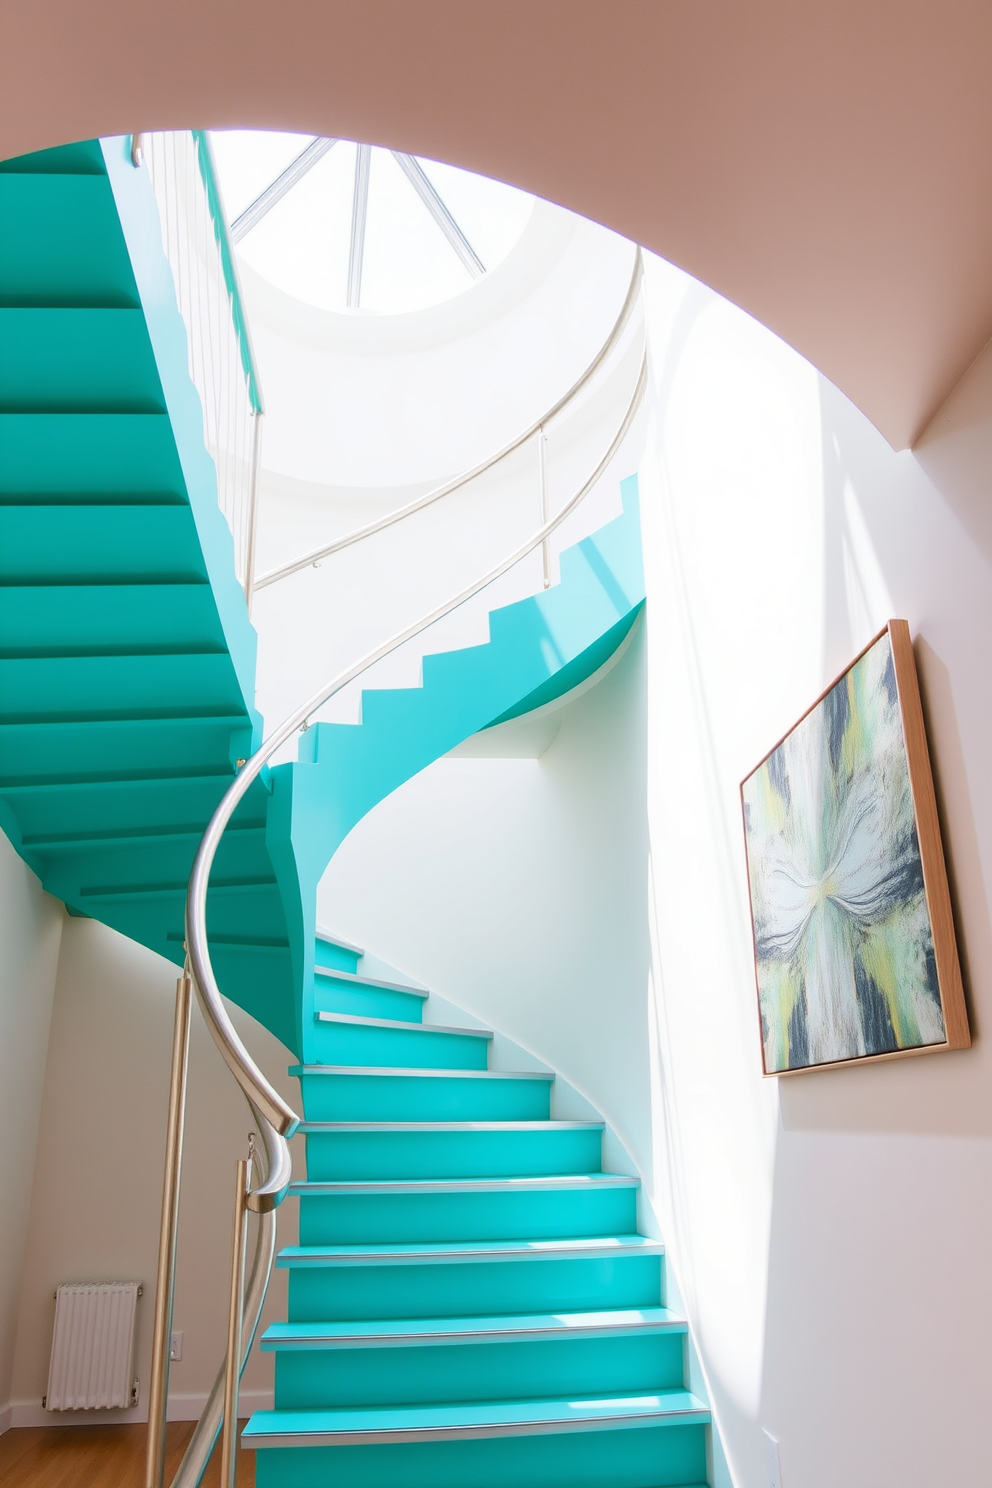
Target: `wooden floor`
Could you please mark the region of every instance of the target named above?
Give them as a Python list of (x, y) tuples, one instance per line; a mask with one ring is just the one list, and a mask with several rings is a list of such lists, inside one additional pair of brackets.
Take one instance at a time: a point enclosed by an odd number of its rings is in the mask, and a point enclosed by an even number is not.
[[(144, 1488), (145, 1426), (104, 1426), (17, 1428), (0, 1435), (0, 1483), (5, 1488)], [(170, 1423), (167, 1429), (166, 1485), (178, 1466), (195, 1423)], [(237, 1488), (254, 1488), (254, 1452), (238, 1452)], [(219, 1483), (219, 1442), (202, 1481), (204, 1488), (216, 1488)]]

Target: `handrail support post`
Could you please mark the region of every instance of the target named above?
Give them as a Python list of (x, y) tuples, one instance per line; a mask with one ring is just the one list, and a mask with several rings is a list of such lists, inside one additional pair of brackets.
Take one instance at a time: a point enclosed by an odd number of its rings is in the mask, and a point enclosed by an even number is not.
[(245, 559), (244, 590), (249, 618), (251, 614), (254, 589), (254, 578), (260, 477), (261, 471), (261, 441), (263, 414), (260, 410), (253, 410), (252, 425), (252, 448), (247, 521), (247, 535)]
[(165, 1468), (165, 1447), (170, 1351), (178, 1227), (179, 1200), (189, 1048), (192, 983), (185, 969), (177, 982), (159, 1248), (157, 1271), (146, 1450), (145, 1488), (162, 1488)]
[(220, 1478), (221, 1488), (235, 1488), (237, 1446), (239, 1385), (242, 1366), (242, 1337), (249, 1185), (252, 1156), (250, 1137), (249, 1158), (238, 1160), (235, 1192), (227, 1356), (226, 1361), (223, 1427)]
[[(545, 528), (550, 518), (547, 461), (547, 438), (545, 426), (542, 424), (538, 432), (538, 446), (541, 511), (541, 526)], [(544, 590), (551, 586), (551, 561), (550, 536), (545, 536), (542, 543), (543, 581)]]

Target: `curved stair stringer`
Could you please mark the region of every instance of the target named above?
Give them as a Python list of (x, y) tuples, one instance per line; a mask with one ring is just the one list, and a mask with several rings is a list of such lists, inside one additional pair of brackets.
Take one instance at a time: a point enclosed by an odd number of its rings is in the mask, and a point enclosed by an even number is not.
[(356, 823), (397, 787), (481, 729), (523, 714), (571, 690), (599, 668), (625, 639), (644, 602), (637, 476), (621, 481), (623, 514), (561, 554), (561, 582), (546, 591), (490, 612), (488, 643), (424, 656), (421, 687), (363, 691), (360, 724), (315, 724), (302, 735), (299, 761), (271, 770), (272, 796), (267, 821), (267, 845), (283, 894), (297, 986), (302, 989), (296, 1045), (308, 1060), (313, 1026), (313, 964), (317, 885), (331, 858)]

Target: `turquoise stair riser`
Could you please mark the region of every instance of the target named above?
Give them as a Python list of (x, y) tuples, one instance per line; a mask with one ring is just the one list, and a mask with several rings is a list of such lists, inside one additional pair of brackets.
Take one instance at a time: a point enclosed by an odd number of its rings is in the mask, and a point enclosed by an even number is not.
[(119, 585), (107, 586), (61, 584), (50, 586), (18, 586), (0, 590), (0, 633), (3, 655), (78, 655), (142, 653), (223, 652), (225, 642), (208, 585)]
[(105, 173), (97, 175), (52, 175), (0, 174), (0, 301), (4, 306), (51, 307), (135, 308), (139, 305), (138, 291)]
[(385, 1240), (406, 1241), (530, 1238), (608, 1235), (636, 1230), (636, 1188), (610, 1188), (596, 1189), (517, 1190), (332, 1196), (303, 1195), (300, 1201), (300, 1237), (302, 1245), (371, 1243)]
[(142, 314), (138, 309), (21, 308), (0, 308), (0, 344), (5, 350), (0, 362), (0, 412), (64, 412), (111, 411), (133, 413), (164, 413), (162, 393)]
[(548, 1119), (550, 1105), (550, 1083), (543, 1079), (490, 1078), (453, 1075), (345, 1074), (307, 1072), (301, 1078), (305, 1119), (309, 1121), (424, 1121), (531, 1120)]
[[(155, 501), (137, 505), (131, 492), (127, 504), (110, 504), (103, 496), (99, 505), (26, 503), (19, 495), (17, 506), (5, 500), (0, 492), (0, 579), (5, 585), (150, 586), (153, 590), (206, 584), (202, 561), (193, 544), (194, 531), (188, 510), (179, 505)], [(153, 605), (157, 596), (153, 592), (148, 601)]]
[(642, 1337), (570, 1339), (395, 1348), (364, 1348), (275, 1352), (275, 1408), (280, 1409), (322, 1409), (343, 1406), (380, 1406), (494, 1400), (542, 1396), (552, 1380), (556, 1394), (588, 1397), (625, 1394), (638, 1395), (666, 1387), (680, 1388), (684, 1372), (682, 1332)]
[[(422, 1022), (424, 997), (394, 989), (350, 982), (320, 973), (319, 964), (314, 979), (314, 1002), (315, 1012), (325, 1011), (411, 1022)], [(316, 1031), (312, 1037), (316, 1038), (320, 1036)]]
[(42, 496), (48, 501), (67, 494), (76, 502), (81, 495), (97, 499), (132, 498), (132, 491), (147, 491), (159, 500), (185, 501), (185, 481), (167, 413), (0, 413), (0, 438), (4, 453), (0, 492)]
[[(112, 836), (142, 838), (157, 835), (167, 838), (176, 830), (188, 835), (197, 831), (200, 817), (207, 821), (233, 776), (233, 770), (219, 767), (208, 775), (188, 776), (179, 771), (164, 771), (159, 777), (109, 778), (95, 765), (82, 782), (67, 777), (71, 761), (66, 761), (56, 774), (13, 782), (0, 777), (0, 801), (16, 803), (16, 817), (12, 819), (12, 834), (25, 840), (50, 842), (94, 840), (104, 846)], [(255, 823), (264, 809), (264, 786), (252, 787), (234, 817), (237, 823)]]
[[(90, 841), (77, 851), (64, 844), (57, 849), (59, 862), (56, 872), (71, 876), (84, 895), (99, 894), (108, 887), (125, 886), (129, 893), (140, 892), (142, 885), (157, 882), (182, 882), (184, 873), (188, 879), (196, 844), (187, 837), (132, 842), (130, 851), (116, 842), (103, 848)], [(246, 878), (259, 879), (271, 874), (271, 868), (265, 853), (264, 832), (258, 829), (248, 832), (240, 830), (231, 833), (217, 864), (216, 884), (226, 884)], [(44, 858), (46, 850), (42, 844), (38, 854)]]
[(243, 716), (238, 707), (238, 697), (226, 656), (188, 654), (168, 655), (23, 658), (0, 660), (0, 722), (18, 722), (156, 719), (179, 715), (191, 718), (229, 716), (233, 724)]
[(686, 1424), (612, 1431), (594, 1431), (437, 1443), (273, 1449), (259, 1451), (256, 1470), (256, 1488), (360, 1488), (477, 1488), (609, 1488), (693, 1488), (706, 1482), (705, 1426)]
[(289, 1272), (289, 1320), (296, 1322), (401, 1318), (442, 1315), (462, 1317), (488, 1313), (521, 1313), (545, 1310), (576, 1311), (607, 1307), (645, 1307), (661, 1305), (661, 1271), (658, 1257), (638, 1256), (617, 1260), (583, 1259), (385, 1266), (292, 1267)]
[(549, 1125), (545, 1130), (414, 1130), (407, 1132), (308, 1132), (306, 1139), (308, 1179), (314, 1180), (396, 1178), (491, 1177), (595, 1172), (600, 1166), (601, 1128), (557, 1129)]
[(335, 1023), (319, 1020), (315, 1031), (314, 1050), (319, 1061), (334, 1065), (424, 1067), (482, 1070), (487, 1067), (488, 1045), (486, 1040), (468, 1035), (463, 1036), (442, 1032), (425, 1032)]
[(315, 945), (315, 964), (351, 974), (356, 974), (361, 956), (360, 952), (318, 936)]
[(52, 779), (64, 771), (68, 762), (75, 762), (79, 775), (93, 776), (115, 771), (125, 775), (139, 753), (144, 769), (177, 775), (183, 772), (196, 776), (228, 770), (250, 742), (250, 728), (233, 726), (231, 718), (184, 718), (76, 722), (54, 721), (0, 725), (0, 781), (7, 783)]

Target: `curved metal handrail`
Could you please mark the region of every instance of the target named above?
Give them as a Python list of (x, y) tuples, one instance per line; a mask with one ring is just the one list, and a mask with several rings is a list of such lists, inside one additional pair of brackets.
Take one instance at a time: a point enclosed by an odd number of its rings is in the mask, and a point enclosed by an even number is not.
[(269, 736), (241, 769), (215, 809), (198, 848), (189, 882), (186, 907), (186, 938), (193, 981), (207, 1025), (221, 1053), (247, 1098), (257, 1106), (263, 1133), (271, 1122), (270, 1172), (265, 1184), (251, 1192), (249, 1205), (259, 1211), (279, 1205), (289, 1183), (290, 1159), (287, 1142), (301, 1120), (258, 1068), (239, 1037), (223, 1003), (210, 959), (206, 923), (206, 907), (209, 879), (217, 848), (233, 813), (269, 760), (327, 701), (378, 662), (484, 590), (543, 543), (570, 516), (604, 473), (630, 428), (647, 386), (646, 354), (642, 356), (636, 387), (623, 419), (607, 451), (575, 495), (529, 539), (484, 576), (370, 652), (312, 695)]
[(609, 335), (597, 354), (578, 379), (542, 417), (498, 450), (473, 467), (404, 506), (365, 526), (255, 579), (251, 588), (256, 592), (390, 527), (463, 487), (499, 463), (542, 431), (570, 405), (599, 369), (618, 343), (628, 323), (636, 301), (643, 271), (642, 251), (637, 247), (632, 276), (620, 313)]

